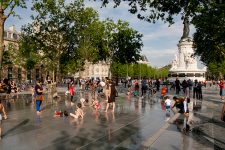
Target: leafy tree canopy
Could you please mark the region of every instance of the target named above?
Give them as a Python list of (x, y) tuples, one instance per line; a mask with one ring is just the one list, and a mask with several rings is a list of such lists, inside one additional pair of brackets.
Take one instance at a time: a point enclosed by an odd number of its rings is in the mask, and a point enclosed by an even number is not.
[[(32, 16), (33, 22), (24, 26), (22, 30), (23, 32), (21, 40), (21, 52), (29, 52), (40, 53), (41, 63), (46, 62), (45, 66), (51, 66), (51, 69), (63, 73), (74, 73), (83, 67), (86, 61), (94, 63), (103, 60), (117, 61), (123, 63), (133, 62), (138, 60), (142, 45), (141, 34), (129, 27), (128, 22), (119, 21), (116, 23), (109, 19), (103, 21), (99, 21), (98, 12), (91, 8), (85, 8), (84, 5), (83, 0), (74, 1), (70, 3), (65, 3), (65, 1), (59, 0), (50, 1), (42, 0), (34, 0), (33, 10), (37, 12), (36, 16)], [(30, 55), (25, 54), (24, 57), (30, 58)]]
[(202, 61), (207, 65), (208, 65), (212, 62), (219, 63), (224, 61), (225, 59), (225, 37), (224, 39), (225, 31), (225, 4), (220, 4), (212, 3), (207, 7), (206, 7), (200, 11), (202, 13), (200, 13), (193, 18), (193, 25), (194, 23), (196, 29), (196, 33), (194, 33), (194, 45), (196, 50), (196, 54), (200, 56), (201, 61)]

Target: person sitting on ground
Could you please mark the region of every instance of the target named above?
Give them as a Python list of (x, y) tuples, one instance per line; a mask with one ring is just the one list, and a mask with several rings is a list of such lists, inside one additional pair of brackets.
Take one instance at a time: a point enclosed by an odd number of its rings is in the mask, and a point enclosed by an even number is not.
[(77, 111), (76, 109), (75, 114), (71, 113), (70, 112), (70, 116), (76, 119), (79, 118), (83, 119), (84, 115), (84, 112), (83, 112), (81, 103), (78, 103), (77, 106)]
[(55, 111), (54, 113), (54, 117), (62, 117), (64, 115), (66, 118), (68, 115), (68, 113), (65, 109), (62, 113), (61, 109), (60, 111)]
[(2, 117), (1, 113), (3, 113), (4, 117), (4, 119), (7, 119), (7, 117), (4, 106), (1, 102), (1, 99), (0, 101), (0, 138), (1, 140), (2, 132)]
[(95, 110), (99, 110), (101, 107), (100, 102), (95, 98), (94, 100), (93, 98), (92, 105), (95, 109)]
[(62, 112), (60, 111), (55, 111), (54, 113), (54, 117), (61, 117), (62, 116)]
[(88, 103), (88, 99), (81, 98), (80, 101), (82, 105), (82, 107), (85, 107), (85, 104), (83, 103)]

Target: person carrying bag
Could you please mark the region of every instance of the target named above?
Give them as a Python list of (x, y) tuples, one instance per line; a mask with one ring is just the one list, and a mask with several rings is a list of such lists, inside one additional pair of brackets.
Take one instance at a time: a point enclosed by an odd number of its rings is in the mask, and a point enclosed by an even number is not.
[(41, 110), (40, 109), (43, 99), (44, 101), (43, 91), (42, 82), (40, 79), (35, 87), (36, 97), (35, 96), (36, 102), (36, 108), (37, 114), (40, 114)]

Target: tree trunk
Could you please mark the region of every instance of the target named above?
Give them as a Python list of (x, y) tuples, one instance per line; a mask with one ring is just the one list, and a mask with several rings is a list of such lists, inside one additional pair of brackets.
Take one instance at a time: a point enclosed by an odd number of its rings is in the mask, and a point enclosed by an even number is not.
[(112, 67), (111, 69), (112, 61), (110, 61), (109, 65), (108, 78), (111, 79), (112, 79), (112, 73), (111, 71)]
[[(2, 63), (4, 48), (5, 48), (4, 43), (4, 25), (5, 21), (4, 10), (1, 8), (0, 9), (0, 81), (1, 79), (2, 67)], [(3, 6), (0, 6), (0, 8), (1, 7)]]
[(53, 82), (55, 82), (55, 76), (54, 69), (52, 73)]
[(58, 59), (57, 65), (57, 69), (56, 72), (57, 70), (56, 75), (56, 83), (59, 81), (60, 77), (60, 64)]

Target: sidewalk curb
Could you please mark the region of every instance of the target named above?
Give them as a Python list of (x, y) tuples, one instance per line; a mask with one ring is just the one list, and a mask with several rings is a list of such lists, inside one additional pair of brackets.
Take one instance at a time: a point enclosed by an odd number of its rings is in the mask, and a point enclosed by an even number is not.
[(162, 125), (160, 129), (155, 132), (152, 136), (142, 142), (141, 146), (139, 150), (146, 150), (150, 148), (158, 139), (165, 131), (170, 125), (173, 125), (173, 120), (175, 120), (181, 115), (178, 113), (176, 114), (171, 118), (164, 124)]

